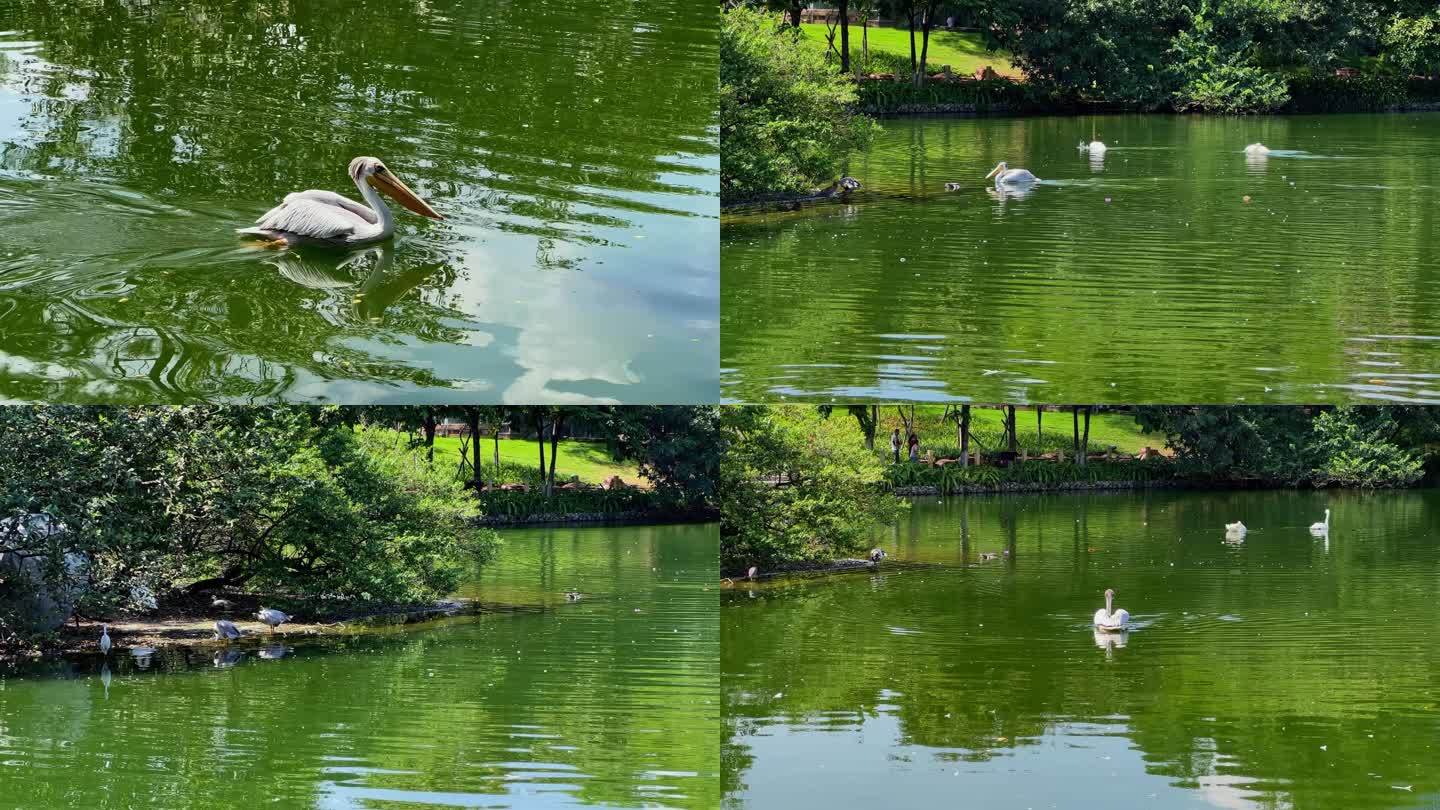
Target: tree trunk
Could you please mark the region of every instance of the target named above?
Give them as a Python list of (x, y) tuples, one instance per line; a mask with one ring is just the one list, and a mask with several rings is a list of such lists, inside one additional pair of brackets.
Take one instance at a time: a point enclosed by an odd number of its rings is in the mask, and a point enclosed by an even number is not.
[(966, 468), (969, 464), (969, 431), (971, 416), (970, 405), (966, 404), (961, 406), (960, 430), (961, 466)]
[(1013, 405), (1006, 405), (1006, 418), (1005, 422), (1007, 437), (1007, 448), (1010, 453), (1014, 453), (1018, 452), (1018, 442), (1016, 422), (1016, 407)]
[(1080, 406), (1073, 406), (1072, 413), (1072, 454), (1077, 464), (1083, 463), (1080, 458), (1079, 421), (1079, 410)]
[(437, 427), (437, 421), (434, 408), (427, 408), (423, 418), (423, 426), (425, 437), (425, 442), (427, 449), (427, 462), (433, 465), (434, 451), (434, 444)]
[(554, 490), (556, 459), (558, 455), (558, 436), (563, 424), (565, 415), (563, 411), (559, 411), (551, 424), (551, 448), (549, 474), (546, 487), (546, 496), (550, 497)]
[(1088, 440), (1090, 429), (1092, 406), (1085, 406), (1084, 417), (1084, 431), (1082, 440), (1081, 457), (1083, 465), (1088, 461)]
[(867, 14), (862, 20), (862, 66), (867, 69), (869, 64), (868, 47), (868, 25), (869, 15)]
[(918, 66), (913, 78), (917, 86), (922, 85), (927, 77), (927, 70), (926, 66), (928, 54), (928, 41), (932, 24), (932, 8), (928, 4), (922, 8), (922, 46)]
[(840, 18), (841, 60), (841, 67), (842, 73), (850, 73), (848, 26), (848, 15), (849, 11), (848, 0), (838, 0), (837, 7)]
[(1037, 443), (1043, 445), (1043, 406), (1037, 404), (1036, 408), (1037, 424)]
[[(537, 443), (539, 451), (539, 470), (543, 487), (546, 480), (547, 471), (545, 450), (544, 429), (545, 422), (543, 412), (536, 412), (535, 421), (537, 436)], [(546, 494), (548, 498), (548, 490)]]
[(791, 25), (797, 29), (801, 26), (801, 16), (802, 6), (800, 0), (792, 0), (789, 12)]
[(481, 414), (479, 407), (472, 406), (467, 408), (465, 414), (470, 435), (471, 449), (473, 456), (473, 485), (477, 492), (482, 486), (482, 478), (479, 446)]
[(915, 40), (915, 18), (916, 14), (914, 6), (910, 4), (907, 8), (910, 54), (910, 60), (912, 72), (912, 81), (917, 69), (917, 58)]
[(499, 442), (501, 426), (499, 417), (497, 415), (496, 423), (493, 430), (493, 454), (497, 480), (500, 474), (500, 465)]

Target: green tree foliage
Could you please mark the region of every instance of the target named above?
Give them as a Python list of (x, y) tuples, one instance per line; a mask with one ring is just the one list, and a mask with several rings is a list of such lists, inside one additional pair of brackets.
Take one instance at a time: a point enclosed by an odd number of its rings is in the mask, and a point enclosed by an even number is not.
[(713, 406), (626, 406), (609, 408), (604, 426), (622, 457), (638, 461), (640, 474), (650, 482), (657, 494), (683, 506), (696, 507), (712, 502), (721, 466), (720, 408)]
[[(1419, 450), (1405, 447), (1405, 434), (1416, 427), (1414, 421), (1387, 408), (1347, 407), (1318, 414), (1314, 424), (1314, 439), (1322, 461), (1316, 473), (1327, 483), (1364, 488), (1407, 486), (1419, 481), (1424, 476), (1424, 458)], [(1431, 439), (1436, 435), (1432, 424), (1429, 430)]]
[(1288, 83), (1299, 75), (1326, 76), (1340, 65), (1364, 64), (1374, 56), (1387, 57), (1405, 71), (1432, 64), (1440, 44), (1433, 9), (1424, 10), (1422, 4), (1352, 0), (1319, 3), (1306, 0), (996, 0), (985, 4), (983, 12), (993, 44), (1008, 49), (1031, 82), (1058, 95), (1119, 103), (1144, 109), (1168, 109), (1224, 113), (1270, 112), (1285, 106), (1290, 98)]
[(843, 154), (870, 141), (876, 126), (870, 120), (854, 112), (856, 97), (853, 83), (826, 64), (824, 54), (797, 41), (798, 29), (779, 24), (773, 16), (744, 5), (725, 10), (721, 16), (720, 101), (721, 175), (722, 200), (772, 192), (805, 192), (834, 181)]
[(1433, 75), (1440, 67), (1440, 8), (1432, 8), (1427, 12), (1414, 16), (1396, 15), (1387, 22), (1382, 38), (1386, 60), (1403, 72)]
[[(427, 600), (454, 590), (465, 567), (491, 558), (498, 545), (497, 535), (470, 525), (477, 508), (449, 469), (436, 468), (399, 433), (346, 426), (339, 409), (278, 407), (95, 408), (39, 407), (0, 409), (0, 515), (47, 513), (67, 529), (38, 552), (53, 560), (68, 552), (86, 557), (81, 611), (102, 612), (124, 604), (137, 585), (163, 596), (171, 591), (239, 587), (307, 595), (383, 601)], [(52, 564), (46, 576), (58, 579), (64, 572)]]
[(1415, 406), (1354, 406), (1335, 409), (1286, 406), (1144, 406), (1137, 409), (1136, 418), (1145, 429), (1163, 432), (1190, 474), (1233, 479), (1252, 478), (1272, 482), (1321, 486), (1398, 487), (1414, 484), (1423, 476), (1427, 450), (1440, 436), (1440, 426), (1435, 409)]
[(726, 571), (791, 562), (829, 560), (863, 551), (875, 526), (893, 522), (905, 508), (903, 502), (882, 493), (883, 462), (856, 440), (854, 428), (843, 421), (824, 418), (811, 407), (796, 406), (724, 408), (719, 420), (727, 452), (721, 470), (719, 499), (722, 522), (721, 568)]

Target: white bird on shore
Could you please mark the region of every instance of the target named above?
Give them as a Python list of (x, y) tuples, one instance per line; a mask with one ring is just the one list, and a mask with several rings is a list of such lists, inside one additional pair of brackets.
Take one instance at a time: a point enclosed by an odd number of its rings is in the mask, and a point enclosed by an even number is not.
[(1329, 528), (1331, 511), (1328, 507), (1325, 511), (1324, 520), (1320, 522), (1313, 523), (1309, 528), (1310, 532), (1317, 535), (1327, 533)]
[(108, 632), (108, 624), (102, 624), (102, 634), (99, 640), (99, 648), (103, 654), (107, 656), (112, 647), (112, 642)]
[(244, 633), (231, 621), (221, 619), (214, 622), (214, 640), (238, 640)]
[(1248, 155), (1268, 155), (1271, 150), (1259, 142), (1246, 145), (1244, 152)]
[(1002, 161), (984, 178), (988, 180), (993, 177), (996, 186), (1009, 185), (1024, 185), (1039, 182), (1039, 178), (1026, 169), (1021, 168), (1013, 169), (1008, 168), (1007, 162)]
[(262, 607), (255, 615), (260, 622), (267, 625), (272, 633), (282, 624), (291, 621), (293, 617), (278, 610)]
[(1098, 630), (1109, 632), (1119, 632), (1127, 629), (1130, 618), (1130, 614), (1124, 609), (1113, 609), (1113, 601), (1115, 593), (1113, 589), (1106, 589), (1105, 594), (1105, 606), (1097, 610), (1094, 616), (1094, 627)]
[(747, 571), (746, 579), (753, 581), (756, 577), (758, 573), (758, 568), (752, 565)]

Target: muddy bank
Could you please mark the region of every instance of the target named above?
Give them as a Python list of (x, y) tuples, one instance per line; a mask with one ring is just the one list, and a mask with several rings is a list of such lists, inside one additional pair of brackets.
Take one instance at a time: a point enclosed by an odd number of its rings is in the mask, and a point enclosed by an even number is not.
[(894, 487), (892, 494), (906, 497), (952, 495), (1020, 493), (1076, 491), (1097, 491), (1169, 488), (1184, 488), (1186, 484), (1176, 481), (1144, 481), (1105, 481), (1048, 483), (1020, 482), (1007, 482), (996, 485), (968, 485), (943, 492), (937, 486), (918, 486)]
[(485, 516), (475, 519), (475, 525), (492, 528), (535, 527), (596, 524), (613, 525), (660, 525), (698, 523), (718, 520), (720, 514), (712, 510), (667, 511), (631, 510), (613, 513), (536, 513), (516, 516), (498, 515)]
[[(251, 650), (268, 648), (276, 644), (292, 645), (344, 636), (383, 633), (416, 624), (454, 616), (536, 612), (544, 609), (540, 606), (501, 605), (462, 600), (443, 600), (425, 604), (389, 605), (328, 603), (306, 611), (283, 600), (266, 601), (266, 606), (298, 614), (273, 632), (253, 616), (261, 600), (251, 595), (224, 595), (234, 607), (200, 609), (194, 604), (168, 604), (159, 610), (137, 615), (116, 617), (104, 622), (87, 620), (68, 624), (50, 637), (29, 648), (0, 650), (0, 663), (78, 656), (100, 656), (99, 640), (105, 623), (112, 643), (111, 657), (131, 655), (133, 651), (205, 650), (214, 649)], [(225, 642), (215, 640), (213, 623), (221, 618), (234, 622), (243, 634), (240, 640)]]
[(845, 202), (854, 189), (839, 189), (839, 180), (827, 187), (806, 192), (766, 192), (721, 200), (721, 213), (730, 213), (746, 210), (762, 211), (769, 209), (793, 208), (808, 203), (834, 201)]
[(757, 572), (753, 580), (746, 578), (744, 570), (721, 572), (725, 576), (721, 581), (723, 587), (743, 587), (747, 584), (776, 578), (841, 573), (848, 573), (877, 570), (885, 564), (857, 558), (846, 558), (832, 561), (817, 561), (786, 563), (777, 565), (767, 570)]

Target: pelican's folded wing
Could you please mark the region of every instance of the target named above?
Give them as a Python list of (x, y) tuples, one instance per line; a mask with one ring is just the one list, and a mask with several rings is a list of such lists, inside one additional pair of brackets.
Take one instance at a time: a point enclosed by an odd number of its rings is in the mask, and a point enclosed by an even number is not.
[(285, 232), (320, 239), (342, 238), (357, 231), (362, 226), (375, 224), (379, 218), (366, 207), (333, 192), (314, 190), (289, 194), (283, 202), (257, 220), (257, 226), (264, 230)]

